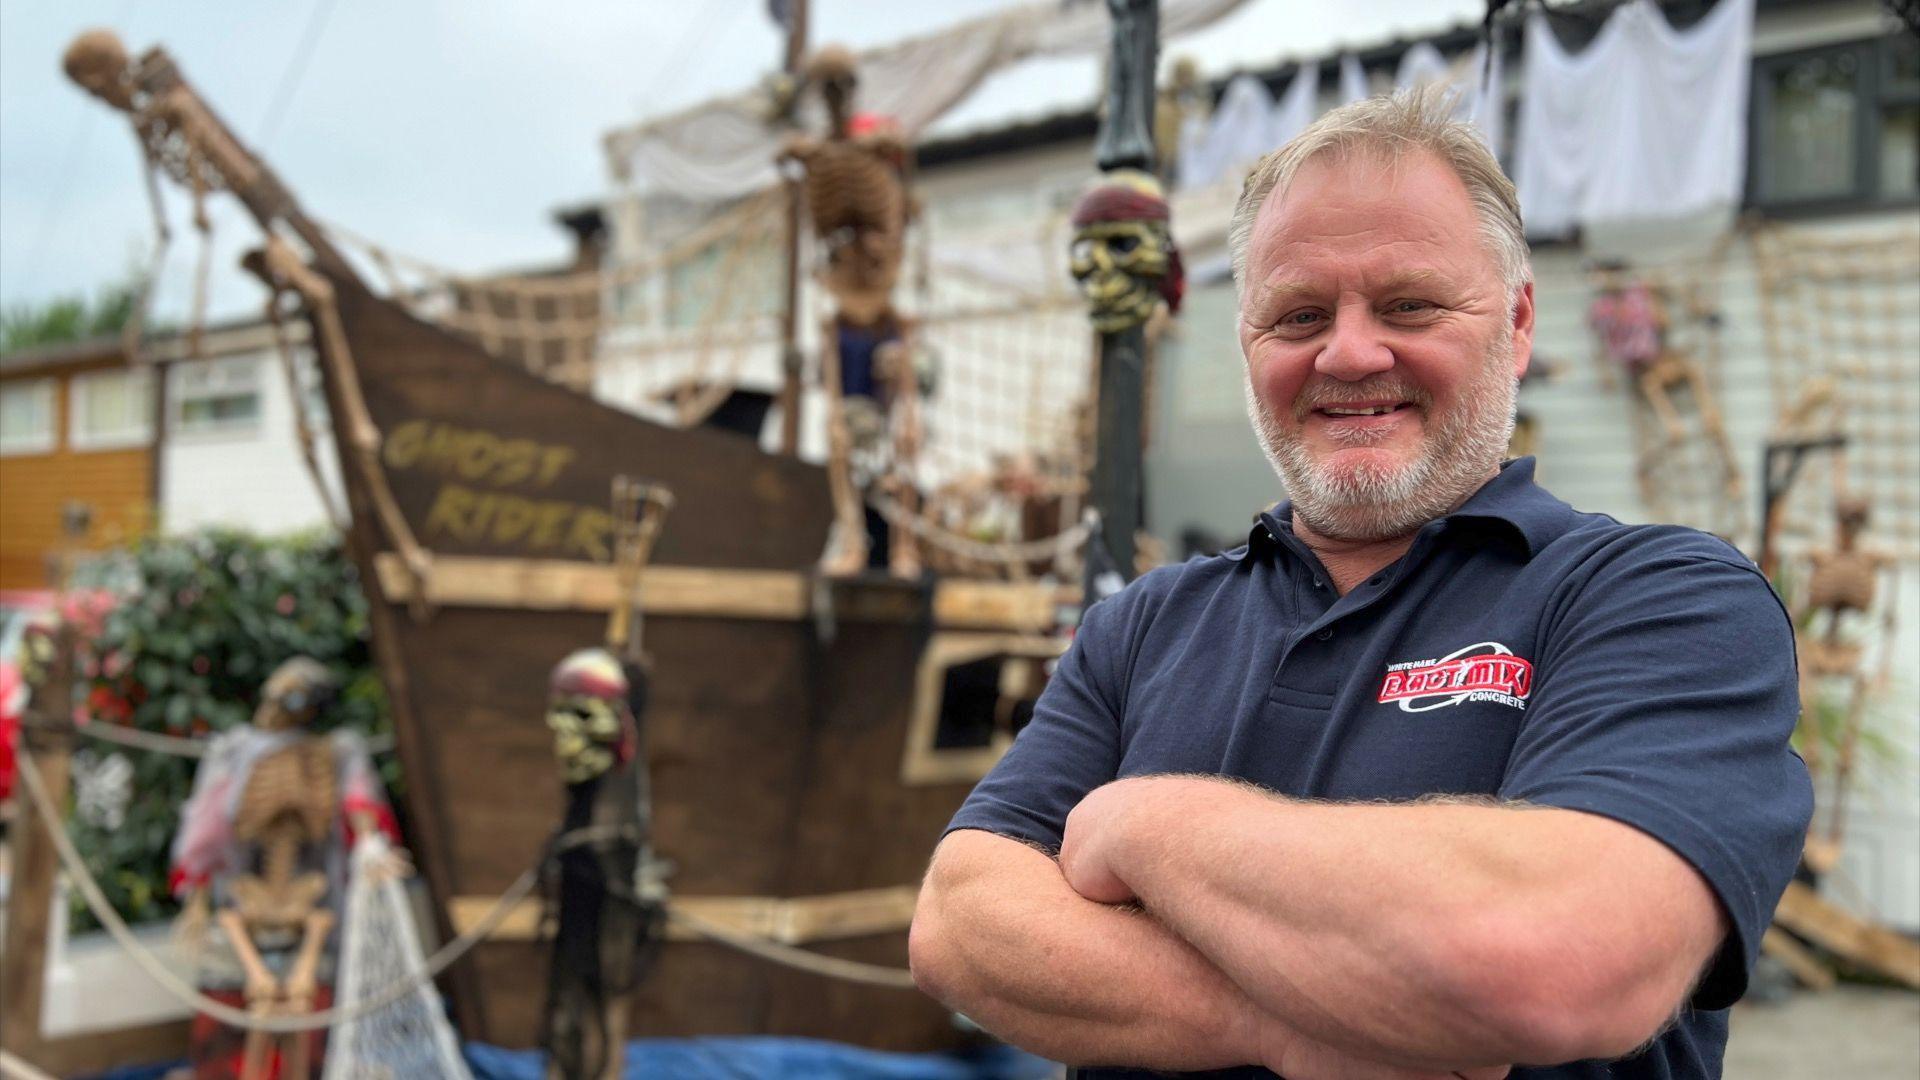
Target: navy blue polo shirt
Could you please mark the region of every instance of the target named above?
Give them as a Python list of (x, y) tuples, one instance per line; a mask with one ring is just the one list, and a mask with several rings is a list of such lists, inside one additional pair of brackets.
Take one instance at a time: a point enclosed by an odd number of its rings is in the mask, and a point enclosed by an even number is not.
[[(1438, 794), (1477, 794), (1595, 813), (1632, 825), (1664, 842), (1701, 872), (1728, 912), (1734, 931), (1677, 1024), (1630, 1061), (1516, 1069), (1513, 1077), (1719, 1077), (1730, 1006), (1742, 994), (1764, 930), (1797, 862), (1812, 806), (1809, 774), (1787, 742), (1799, 710), (1791, 622), (1768, 584), (1746, 557), (1719, 539), (1677, 526), (1626, 526), (1607, 516), (1578, 512), (1535, 485), (1532, 458), (1511, 462), (1458, 510), (1422, 527), (1405, 556), (1339, 597), (1318, 558), (1293, 534), (1288, 504), (1260, 517), (1246, 547), (1156, 570), (1091, 608), (1028, 725), (948, 826), (986, 830), (1058, 850), (1066, 816), (1088, 791), (1117, 777), (1194, 772), (1245, 779), (1287, 796), (1332, 800), (1403, 800)], [(1085, 1070), (1085, 1077), (1148, 1076), (1142, 1071)], [(1218, 1076), (1271, 1076), (1253, 1067)]]

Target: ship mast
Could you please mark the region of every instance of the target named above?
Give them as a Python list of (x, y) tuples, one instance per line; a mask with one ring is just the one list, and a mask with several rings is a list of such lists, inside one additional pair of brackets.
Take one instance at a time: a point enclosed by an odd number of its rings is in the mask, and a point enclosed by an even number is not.
[[(786, 273), (782, 331), (782, 358), (783, 380), (780, 401), (781, 432), (780, 447), (782, 453), (791, 456), (797, 452), (804, 360), (798, 340), (801, 273), (800, 250), (802, 239), (802, 222), (805, 209), (803, 185), (796, 178), (786, 177)], [(785, 0), (787, 7), (787, 35), (785, 58), (785, 71), (796, 100), (800, 89), (808, 28), (808, 0)]]

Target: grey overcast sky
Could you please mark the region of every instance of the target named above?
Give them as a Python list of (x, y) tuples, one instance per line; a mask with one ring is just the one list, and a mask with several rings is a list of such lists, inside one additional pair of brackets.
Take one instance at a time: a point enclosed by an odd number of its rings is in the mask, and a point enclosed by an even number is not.
[[(133, 52), (163, 44), (210, 103), (278, 172), (311, 212), (415, 257), (469, 271), (537, 265), (564, 257), (568, 239), (549, 217), (554, 208), (596, 198), (609, 187), (599, 138), (607, 130), (751, 84), (778, 62), (782, 41), (761, 0), (568, 0), (564, 3), (451, 0), (208, 0), (189, 4), (104, 0), (0, 0), (0, 305), (87, 291), (123, 275), (154, 243), (134, 142), (125, 121), (69, 84), (58, 67), (67, 42), (87, 27), (113, 27)], [(1440, 28), (1479, 17), (1481, 0), (1255, 0), (1210, 29), (1164, 45), (1163, 56), (1194, 55), (1209, 75)], [(1092, 60), (1034, 62), (999, 74), (939, 124), (937, 132), (978, 128), (1093, 100), (1098, 67)], [(814, 0), (812, 41), (867, 46), (925, 32), (1005, 6), (1010, 0)], [(229, 200), (216, 197), (213, 317), (250, 314), (263, 299), (258, 287), (230, 267), (255, 237)], [(183, 192), (167, 190), (175, 237), (155, 302), (162, 314), (178, 319), (187, 310), (198, 247)]]

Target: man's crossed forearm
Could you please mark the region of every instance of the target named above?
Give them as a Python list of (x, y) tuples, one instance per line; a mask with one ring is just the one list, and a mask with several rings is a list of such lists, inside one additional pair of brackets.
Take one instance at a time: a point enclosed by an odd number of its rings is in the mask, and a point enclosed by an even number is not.
[(1410, 1080), (1461, 1075), (1480, 1080), (1504, 1075), (1505, 1068), (1467, 1070), (1395, 1066), (1365, 1059), (1313, 1040), (1261, 1009), (1215, 965), (1146, 911), (1090, 901), (1073, 890), (1052, 858), (1015, 841), (984, 832), (962, 830), (943, 840), (923, 889), (912, 932), (912, 963), (923, 989), (1009, 1042), (1054, 1059), (1081, 1065), (1121, 1065), (1170, 1070), (1198, 1070), (1250, 1064), (1264, 1064), (1292, 1080)]

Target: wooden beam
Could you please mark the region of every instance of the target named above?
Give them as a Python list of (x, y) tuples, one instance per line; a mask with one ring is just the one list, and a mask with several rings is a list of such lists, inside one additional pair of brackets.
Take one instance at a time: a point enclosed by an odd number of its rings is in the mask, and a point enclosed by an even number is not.
[(1796, 881), (1789, 885), (1775, 913), (1775, 924), (1834, 954), (1838, 958), (1864, 970), (1893, 980), (1920, 991), (1920, 944), (1900, 934), (1860, 918), (1827, 902), (1805, 883)]
[(1779, 962), (1805, 987), (1818, 991), (1831, 989), (1837, 978), (1832, 969), (1825, 964), (1806, 946), (1784, 931), (1772, 926), (1763, 934), (1762, 951)]
[(176, 1020), (134, 1027), (81, 1033), (41, 1042), (33, 1060), (35, 1064), (56, 1076), (90, 1075), (110, 1069), (185, 1058), (189, 1050), (190, 1020)]
[[(425, 601), (432, 607), (491, 607), (535, 610), (608, 612), (619, 602), (621, 591), (615, 569), (609, 564), (572, 561), (434, 555), (424, 581)], [(649, 566), (640, 578), (641, 609), (647, 614), (797, 621), (812, 616), (812, 578), (799, 572), (719, 569), (677, 566)], [(1057, 586), (1007, 582), (943, 581), (935, 586), (932, 615), (936, 626), (957, 629), (1044, 632), (1054, 627), (1058, 606), (1074, 601), (1077, 590)], [(381, 595), (390, 603), (405, 605), (414, 599), (414, 580), (399, 556), (387, 551), (374, 557)], [(858, 621), (887, 617), (886, 605), (851, 603), (835, 616)]]
[(952, 580), (939, 582), (934, 593), (934, 621), (937, 626), (957, 630), (1015, 630), (1036, 633), (1050, 633), (1058, 624), (1058, 613), (1061, 605), (1078, 603), (1079, 590), (1075, 587), (1006, 582)]
[[(10, 888), (5, 909), (4, 963), (0, 963), (0, 1043), (30, 1062), (41, 1064), (43, 1008), (50, 914), (59, 857), (47, 830), (65, 828), (62, 820), (44, 821), (34, 802), (22, 792), (13, 798), (17, 813), (8, 830)], [(68, 792), (70, 739), (64, 716), (45, 716), (51, 702), (71, 702), (73, 628), (63, 624), (54, 634), (54, 657), (17, 734), (30, 753), (38, 773), (54, 808), (64, 807)]]
[[(734, 931), (790, 945), (797, 945), (904, 931), (910, 923), (918, 890), (913, 886), (897, 886), (787, 899), (759, 896), (737, 897), (676, 897), (669, 906)], [(521, 901), (487, 939), (495, 941), (529, 941), (537, 938), (541, 911), (540, 901), (532, 898)], [(462, 896), (454, 898), (449, 908), (456, 933), (463, 933), (479, 923), (495, 902), (491, 897)], [(685, 926), (669, 921), (665, 936), (668, 941), (706, 940)]]
[[(613, 565), (571, 561), (445, 556), (433, 556), (425, 582), (425, 598), (430, 606), (491, 607), (543, 610), (610, 611), (620, 600), (620, 589)], [(647, 614), (700, 615), (756, 619), (798, 620), (808, 615), (809, 603), (806, 579), (797, 572), (732, 570), (662, 566), (645, 568), (641, 576), (641, 609)], [(394, 553), (381, 553), (374, 558), (383, 596), (401, 605), (412, 599), (413, 584), (403, 562)]]

